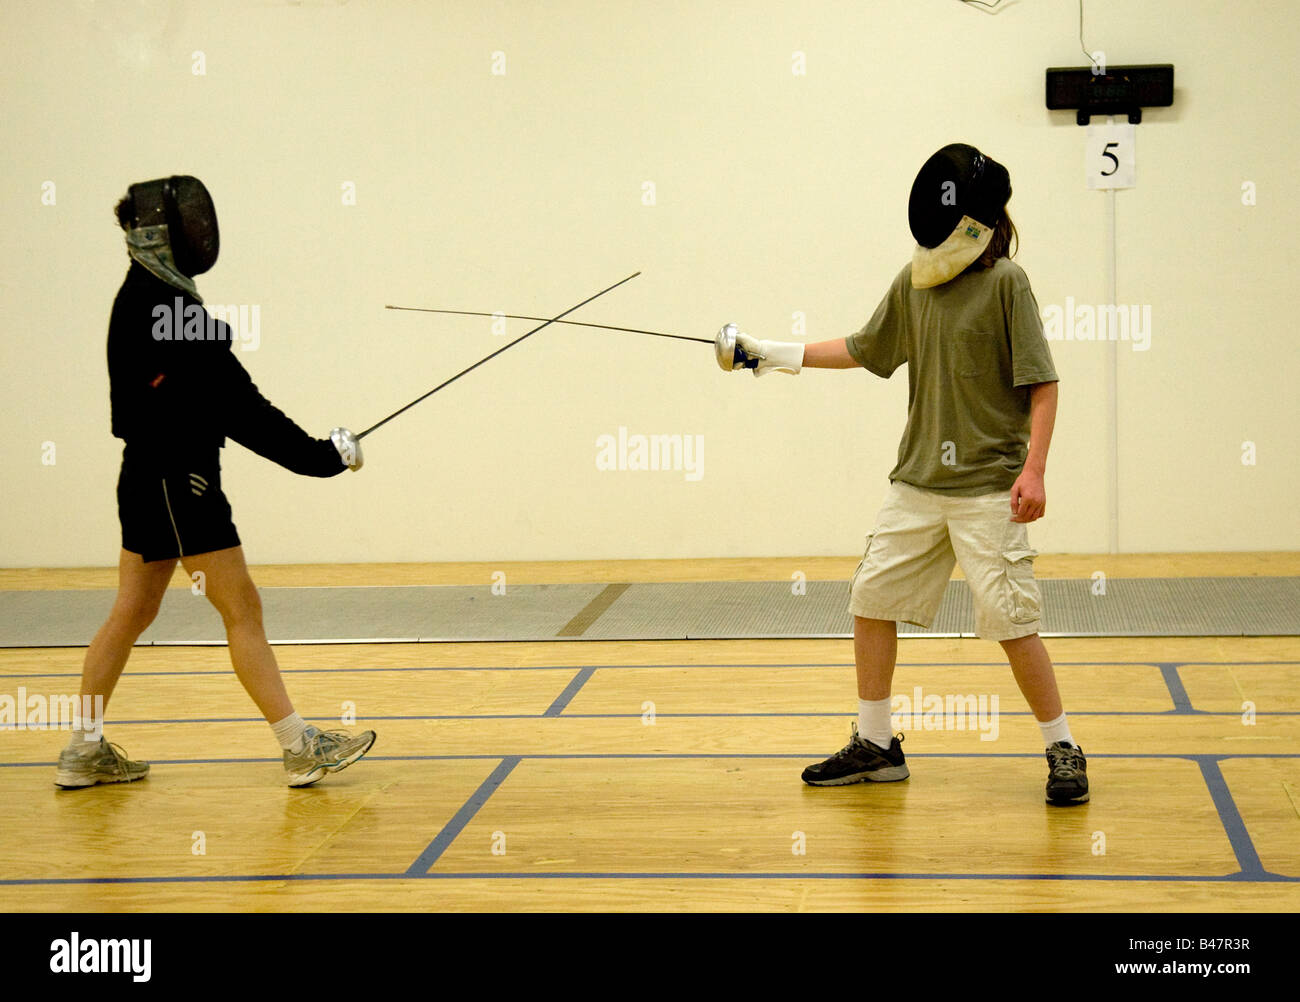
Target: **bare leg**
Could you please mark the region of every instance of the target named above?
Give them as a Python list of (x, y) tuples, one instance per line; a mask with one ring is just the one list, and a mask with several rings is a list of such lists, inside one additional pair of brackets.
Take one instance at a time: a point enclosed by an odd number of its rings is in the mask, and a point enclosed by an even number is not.
[(893, 621), (870, 619), (854, 616), (854, 649), (859, 699), (876, 701), (890, 697), (892, 680), (897, 654), (897, 626)]
[(1008, 657), (1017, 683), (1038, 721), (1045, 722), (1054, 720), (1062, 714), (1063, 708), (1051, 660), (1038, 634), (1000, 643)]
[(249, 574), (241, 547), (234, 547), (181, 559), (188, 573), (202, 572), (205, 594), (221, 615), (226, 628), (230, 656), (236, 675), (269, 724), (278, 722), (294, 712), (280, 674), (276, 660), (264, 632), (260, 597)]
[(112, 610), (88, 647), (84, 661), (81, 688), (82, 697), (100, 697), (106, 707), (137, 639), (155, 618), (176, 564), (175, 559), (144, 562), (140, 555), (122, 549), (119, 560), (119, 588)]

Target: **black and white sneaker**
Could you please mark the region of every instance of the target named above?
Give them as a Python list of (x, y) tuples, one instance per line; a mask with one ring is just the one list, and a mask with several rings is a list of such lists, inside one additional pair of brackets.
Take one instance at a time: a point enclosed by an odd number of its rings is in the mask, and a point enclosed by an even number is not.
[(1087, 802), (1089, 798), (1089, 787), (1086, 771), (1086, 759), (1081, 749), (1064, 741), (1059, 741), (1045, 749), (1049, 768), (1049, 777), (1046, 787), (1046, 802), (1055, 806), (1068, 806)]
[(909, 772), (901, 747), (902, 735), (893, 736), (888, 751), (859, 736), (855, 721), (849, 745), (822, 762), (808, 767), (802, 773), (802, 780), (809, 785), (820, 786), (846, 785), (864, 781), (879, 782), (892, 782), (908, 778)]

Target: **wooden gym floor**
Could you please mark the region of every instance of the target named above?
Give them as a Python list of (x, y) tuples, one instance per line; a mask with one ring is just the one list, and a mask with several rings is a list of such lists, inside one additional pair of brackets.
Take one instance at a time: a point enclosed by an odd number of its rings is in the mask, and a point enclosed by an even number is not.
[[(800, 770), (844, 745), (856, 708), (850, 643), (826, 640), (288, 646), (276, 649), (291, 694), (304, 718), (327, 724), (354, 706), (357, 724), (380, 734), (366, 760), (308, 790), (286, 789), (274, 739), (231, 673), (224, 647), (137, 648), (110, 707), (107, 737), (154, 767), (142, 783), (57, 792), (51, 781), (64, 732), (0, 729), (0, 886), (9, 911), (853, 910), (858, 911), (1299, 911), (1300, 902), (1300, 638), (1048, 639), (1075, 737), (1088, 754), (1093, 801), (1067, 810), (1043, 804), (1046, 769), (1040, 736), (996, 645), (980, 641), (901, 639), (894, 693), (998, 698), (984, 732), (928, 717), (902, 723), (912, 777), (904, 783), (813, 789), (799, 782)], [(262, 585), (483, 583), (503, 569), (509, 581), (752, 579), (848, 578), (854, 559), (561, 564), (259, 568), (253, 576)], [(1295, 574), (1295, 554), (1040, 558), (1039, 577)], [(0, 650), (0, 694), (75, 692), (83, 650)], [(0, 571), (0, 588), (111, 587), (113, 571)]]

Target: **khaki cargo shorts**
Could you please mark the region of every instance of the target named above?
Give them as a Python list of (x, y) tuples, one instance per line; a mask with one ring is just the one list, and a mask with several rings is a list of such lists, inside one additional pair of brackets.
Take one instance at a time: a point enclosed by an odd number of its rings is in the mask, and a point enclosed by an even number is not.
[(1036, 552), (1028, 546), (1027, 524), (1010, 522), (1010, 491), (975, 497), (956, 497), (919, 489), (897, 481), (892, 482), (873, 531), (867, 537), (864, 555), (850, 583), (850, 611), (857, 617), (906, 622), (928, 629), (940, 605), (955, 563), (960, 564), (972, 594), (978, 636), (991, 641), (1012, 640), (1039, 632), (1042, 600), (1031, 569)]

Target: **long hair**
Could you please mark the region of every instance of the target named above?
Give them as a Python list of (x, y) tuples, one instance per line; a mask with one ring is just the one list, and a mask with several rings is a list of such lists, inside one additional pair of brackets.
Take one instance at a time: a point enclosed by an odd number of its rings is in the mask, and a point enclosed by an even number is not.
[(1018, 232), (1005, 209), (1001, 218), (995, 226), (993, 234), (985, 251), (967, 270), (980, 270), (992, 267), (998, 258), (1013, 257), (1018, 250)]

